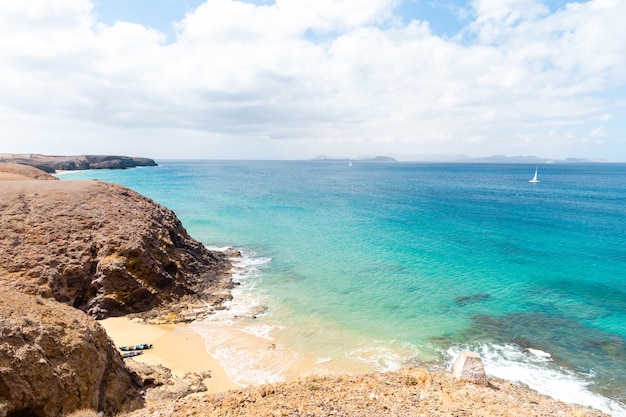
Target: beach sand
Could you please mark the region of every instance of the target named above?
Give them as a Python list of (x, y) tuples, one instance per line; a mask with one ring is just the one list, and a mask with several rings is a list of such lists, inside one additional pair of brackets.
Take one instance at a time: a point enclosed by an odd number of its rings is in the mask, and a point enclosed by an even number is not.
[(116, 346), (133, 345), (145, 343), (153, 344), (153, 348), (132, 359), (151, 365), (159, 364), (171, 370), (173, 374), (180, 377), (189, 372), (203, 372), (210, 371), (211, 378), (205, 381), (209, 393), (214, 393), (241, 388), (241, 386), (232, 381), (218, 361), (207, 353), (203, 337), (185, 324), (151, 325), (133, 321), (125, 317), (103, 319), (99, 322), (106, 330), (109, 336), (114, 342)]

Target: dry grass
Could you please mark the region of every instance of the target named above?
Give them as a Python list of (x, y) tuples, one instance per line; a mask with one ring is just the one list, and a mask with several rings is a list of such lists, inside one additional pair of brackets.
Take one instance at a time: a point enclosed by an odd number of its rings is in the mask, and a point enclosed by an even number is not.
[(101, 417), (104, 415), (103, 414), (91, 409), (82, 409), (74, 412), (66, 416), (67, 417)]

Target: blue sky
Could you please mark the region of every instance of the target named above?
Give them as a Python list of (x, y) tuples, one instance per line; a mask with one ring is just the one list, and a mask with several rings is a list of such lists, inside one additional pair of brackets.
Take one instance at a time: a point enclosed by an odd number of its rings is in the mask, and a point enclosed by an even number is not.
[(301, 159), (323, 154), (336, 156), (391, 155), (407, 160), (446, 155), (535, 155), (558, 159), (570, 157), (626, 161), (626, 24), (626, 0), (567, 1), (563, 0), (276, 0), (55, 0), (0, 3), (0, 153), (100, 153), (137, 154), (158, 158)]
[[(173, 41), (175, 37), (174, 23), (182, 20), (185, 14), (192, 11), (202, 4), (205, 0), (97, 0), (94, 4), (94, 10), (100, 21), (110, 25), (120, 20), (138, 23), (151, 27), (167, 34), (169, 41)], [(437, 35), (450, 37), (456, 35), (463, 29), (469, 18), (468, 14), (472, 12), (467, 0), (404, 0), (395, 5), (394, 11), (407, 23), (412, 20), (420, 20), (428, 22), (432, 31)], [(543, 2), (554, 12), (569, 3), (567, 0), (551, 0)], [(271, 5), (276, 3), (272, 0), (241, 0), (247, 3), (258, 5)]]
[[(175, 37), (174, 23), (182, 20), (186, 13), (192, 11), (204, 2), (203, 0), (99, 0), (94, 3), (94, 10), (100, 21), (110, 25), (120, 20), (138, 23), (151, 27), (168, 35), (168, 41), (173, 41)], [(463, 19), (460, 15), (460, 10), (467, 7), (467, 2), (455, 0), (449, 1), (430, 1), (404, 0), (395, 9), (405, 22), (416, 19), (428, 21), (433, 31), (443, 36), (454, 36), (463, 28)], [(273, 5), (275, 1), (249, 0), (244, 2), (259, 5)]]
[(174, 23), (182, 20), (187, 13), (192, 11), (204, 2), (200, 0), (98, 0), (94, 2), (94, 12), (97, 16), (98, 20), (106, 24), (111, 25), (118, 21), (124, 21), (138, 23), (156, 29), (166, 34), (171, 42), (175, 37)]

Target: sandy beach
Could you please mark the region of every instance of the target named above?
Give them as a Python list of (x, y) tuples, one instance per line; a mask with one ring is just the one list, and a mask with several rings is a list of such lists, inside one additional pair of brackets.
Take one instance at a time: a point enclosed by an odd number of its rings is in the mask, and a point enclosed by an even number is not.
[(99, 321), (114, 342), (116, 346), (133, 345), (144, 343), (154, 344), (153, 348), (132, 359), (148, 364), (159, 364), (172, 370), (174, 375), (181, 376), (190, 372), (203, 372), (210, 371), (212, 377), (205, 381), (209, 393), (214, 393), (241, 388), (241, 386), (232, 381), (218, 361), (207, 353), (203, 337), (185, 324), (152, 325), (140, 323), (124, 317), (117, 317)]

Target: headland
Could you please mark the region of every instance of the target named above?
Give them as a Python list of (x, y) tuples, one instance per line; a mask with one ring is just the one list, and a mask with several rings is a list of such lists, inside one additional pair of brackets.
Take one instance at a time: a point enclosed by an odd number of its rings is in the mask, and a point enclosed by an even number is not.
[(139, 167), (143, 166), (148, 167), (157, 165), (155, 161), (149, 158), (108, 155), (88, 155), (66, 156), (59, 156), (36, 154), (0, 154), (0, 162), (17, 164), (35, 167), (50, 174), (60, 170), (77, 170), (100, 169), (123, 169)]

